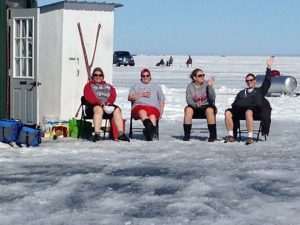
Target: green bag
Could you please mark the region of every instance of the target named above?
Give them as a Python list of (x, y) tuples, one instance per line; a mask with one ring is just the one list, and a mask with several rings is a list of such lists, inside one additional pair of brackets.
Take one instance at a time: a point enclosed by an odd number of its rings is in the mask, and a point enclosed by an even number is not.
[[(93, 130), (92, 123), (87, 121), (79, 120), (75, 118), (73, 118), (69, 120), (69, 127), (70, 137), (77, 138), (81, 138), (88, 139), (92, 134)], [(80, 128), (80, 133), (79, 131)]]

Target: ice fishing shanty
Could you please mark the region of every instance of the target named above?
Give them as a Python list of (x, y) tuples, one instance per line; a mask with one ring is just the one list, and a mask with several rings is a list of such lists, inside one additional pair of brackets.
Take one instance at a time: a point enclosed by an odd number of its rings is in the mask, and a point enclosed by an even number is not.
[[(46, 118), (61, 119), (61, 120), (68, 119), (74, 116), (79, 106), (83, 88), (88, 79), (88, 71), (97, 66), (103, 67), (106, 81), (112, 82), (112, 65), (113, 47), (114, 13), (115, 8), (123, 6), (121, 4), (109, 3), (70, 1), (62, 1), (37, 8), (13, 8), (9, 9), (10, 18), (9, 27), (10, 32), (9, 59), (10, 77), (10, 102), (9, 115), (11, 118), (20, 119), (25, 123), (34, 124), (41, 122)], [(83, 49), (85, 49), (85, 55)]]

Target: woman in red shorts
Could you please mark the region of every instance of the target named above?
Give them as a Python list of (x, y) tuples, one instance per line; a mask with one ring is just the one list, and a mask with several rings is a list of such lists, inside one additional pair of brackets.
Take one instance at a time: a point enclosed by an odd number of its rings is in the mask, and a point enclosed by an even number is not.
[(141, 119), (145, 127), (144, 131), (144, 135), (147, 141), (152, 141), (155, 133), (156, 133), (156, 129), (157, 121), (162, 117), (165, 101), (165, 97), (161, 87), (155, 84), (151, 83), (151, 73), (149, 69), (143, 69), (140, 74), (141, 78), (141, 82), (138, 83), (131, 87), (130, 91), (127, 99), (133, 103), (132, 108), (132, 114), (134, 119)]

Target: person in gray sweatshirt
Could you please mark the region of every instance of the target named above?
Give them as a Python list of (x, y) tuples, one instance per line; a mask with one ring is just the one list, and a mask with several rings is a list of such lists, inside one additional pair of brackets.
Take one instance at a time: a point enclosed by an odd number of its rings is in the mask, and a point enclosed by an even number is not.
[(192, 71), (190, 77), (193, 81), (187, 86), (186, 91), (186, 99), (187, 105), (184, 110), (184, 122), (183, 126), (184, 132), (184, 136), (183, 141), (190, 141), (190, 136), (192, 125), (192, 119), (203, 118), (207, 119), (209, 134), (208, 142), (213, 142), (217, 139), (216, 122), (216, 117), (217, 109), (214, 103), (215, 103), (216, 94), (213, 86), (214, 80), (214, 76), (207, 80), (205, 80), (205, 75), (202, 69), (197, 68)]
[(141, 119), (145, 128), (143, 131), (145, 137), (147, 141), (152, 141), (155, 134), (157, 130), (157, 121), (162, 117), (164, 109), (165, 101), (165, 96), (160, 86), (151, 82), (151, 73), (149, 69), (146, 68), (141, 71), (140, 76), (140, 82), (135, 84), (130, 88), (128, 96), (128, 100), (132, 102), (132, 115), (134, 119)]

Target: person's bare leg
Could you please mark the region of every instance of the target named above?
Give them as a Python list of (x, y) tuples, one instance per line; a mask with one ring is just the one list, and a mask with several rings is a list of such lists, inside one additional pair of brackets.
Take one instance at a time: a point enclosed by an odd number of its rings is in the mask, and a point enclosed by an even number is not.
[(120, 108), (116, 108), (113, 115), (113, 119), (116, 125), (117, 129), (119, 133), (120, 136), (123, 132), (123, 119), (122, 114)]
[(233, 115), (231, 111), (227, 110), (225, 112), (225, 122), (226, 128), (228, 132), (228, 136), (225, 137), (225, 143), (228, 142), (233, 142), (235, 141), (233, 135), (234, 137), (233, 128), (234, 128)]
[(100, 133), (102, 123), (103, 109), (101, 106), (95, 106), (93, 109), (94, 114), (93, 116), (93, 120), (95, 133)]
[(123, 120), (122, 113), (120, 108), (116, 108), (113, 115), (113, 120), (117, 128), (119, 135), (118, 140), (122, 141), (126, 141), (130, 142), (129, 138), (126, 136), (123, 130)]
[(248, 133), (248, 139), (247, 139), (245, 144), (248, 145), (253, 143), (253, 132), (254, 126), (253, 111), (249, 109), (245, 112), (246, 125)]
[(233, 132), (234, 123), (233, 122), (233, 116), (231, 112), (227, 110), (226, 112), (225, 110), (225, 122), (226, 128), (228, 132), (231, 131)]
[(143, 121), (148, 118), (147, 113), (146, 111), (142, 109), (143, 110), (139, 110), (138, 113), (138, 117)]
[(153, 114), (149, 116), (149, 118), (154, 126), (156, 126), (157, 118), (156, 120), (155, 114), (154, 116)]
[(207, 124), (216, 124), (216, 119), (213, 108), (209, 107), (205, 110), (205, 114), (207, 118)]
[(192, 124), (193, 110), (193, 108), (188, 106), (188, 107), (185, 108), (184, 113), (184, 124)]
[(246, 109), (245, 115), (246, 121), (246, 125), (248, 133), (248, 137), (251, 137), (252, 139), (253, 135), (254, 124), (253, 115), (253, 111), (249, 109), (247, 111)]

